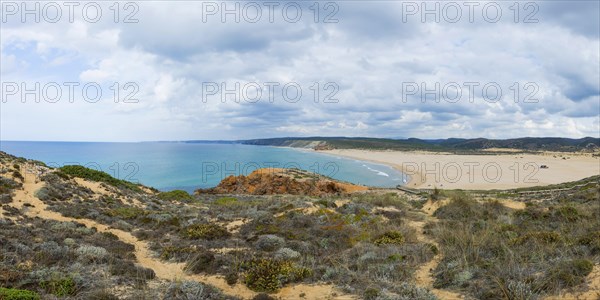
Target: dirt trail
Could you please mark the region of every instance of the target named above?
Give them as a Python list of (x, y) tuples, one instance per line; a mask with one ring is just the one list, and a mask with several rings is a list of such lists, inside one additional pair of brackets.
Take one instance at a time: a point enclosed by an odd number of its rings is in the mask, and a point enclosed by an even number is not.
[(435, 201), (427, 200), (427, 202), (423, 205), (422, 209), (428, 216), (432, 216), (437, 209), (445, 205), (450, 201), (446, 199), (445, 200), (441, 200)]
[[(109, 232), (115, 235), (122, 241), (135, 246), (135, 254), (139, 265), (154, 270), (157, 278), (168, 280), (186, 280), (197, 281), (210, 284), (218, 288), (227, 294), (249, 300), (257, 294), (242, 284), (228, 285), (223, 277), (211, 275), (192, 275), (184, 272), (184, 263), (176, 263), (164, 262), (154, 257), (147, 243), (139, 240), (130, 233), (101, 224), (89, 219), (77, 219), (64, 216), (48, 209), (46, 204), (35, 196), (35, 191), (44, 186), (43, 182), (36, 182), (30, 176), (26, 176), (22, 189), (16, 190), (11, 206), (20, 209), (24, 208), (24, 204), (28, 204), (24, 211), (28, 216), (65, 222), (77, 222), (90, 228), (94, 227), (100, 232)], [(312, 285), (300, 284), (282, 288), (278, 293), (272, 295), (284, 299), (297, 299), (300, 293), (305, 293), (305, 299), (354, 299), (350, 296), (343, 294), (330, 285)]]
[[(442, 256), (439, 252), (435, 257), (415, 271), (415, 284), (418, 286), (425, 287), (431, 290), (431, 292), (441, 299), (448, 300), (463, 299), (464, 297), (458, 293), (452, 291), (434, 288), (433, 286), (434, 278), (430, 272), (435, 269), (442, 259)], [(438, 243), (423, 233), (425, 224), (428, 220), (432, 220), (432, 215), (436, 209), (442, 206), (446, 202), (440, 201), (433, 202), (429, 199), (423, 207), (423, 211), (428, 215), (425, 221), (415, 221), (409, 222), (409, 226), (413, 227), (416, 231), (417, 238), (420, 242), (433, 244), (440, 249)]]

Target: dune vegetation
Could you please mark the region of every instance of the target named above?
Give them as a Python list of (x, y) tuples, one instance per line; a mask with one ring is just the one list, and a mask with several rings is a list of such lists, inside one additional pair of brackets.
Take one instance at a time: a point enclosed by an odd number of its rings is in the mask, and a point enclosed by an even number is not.
[[(400, 299), (542, 299), (546, 297), (581, 296), (597, 297), (600, 254), (600, 188), (597, 180), (555, 193), (536, 193), (517, 196), (439, 190), (435, 195), (413, 195), (395, 190), (377, 190), (311, 195), (273, 195), (199, 193), (191, 195), (183, 191), (160, 192), (113, 178), (82, 167), (66, 167), (55, 169), (1, 153), (0, 161), (0, 299)], [(30, 169), (44, 169), (39, 176)]]

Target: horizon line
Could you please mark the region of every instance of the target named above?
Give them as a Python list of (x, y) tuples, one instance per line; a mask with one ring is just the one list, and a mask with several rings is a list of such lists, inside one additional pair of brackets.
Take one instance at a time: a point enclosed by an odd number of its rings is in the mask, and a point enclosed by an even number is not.
[(541, 139), (542, 138), (580, 139), (593, 138), (600, 139), (600, 137), (588, 136), (573, 138), (575, 137), (553, 136), (525, 136), (506, 138), (490, 138), (482, 137), (466, 138), (458, 137), (436, 138), (429, 138), (407, 137), (398, 138), (390, 137), (379, 137), (357, 136), (287, 136), (283, 137), (269, 137), (261, 138), (239, 139), (194, 139), (172, 140), (155, 140), (133, 141), (93, 141), (71, 140), (6, 140), (0, 139), (0, 143), (5, 142), (45, 142), (68, 143), (167, 143), (190, 142), (210, 142), (214, 143), (221, 142), (230, 142), (228, 143), (256, 140), (283, 139), (296, 139), (333, 138), (357, 138), (378, 139), (401, 140), (419, 139), (420, 140), (444, 140), (455, 139), (472, 140), (476, 139), (499, 140), (505, 140), (531, 138)]

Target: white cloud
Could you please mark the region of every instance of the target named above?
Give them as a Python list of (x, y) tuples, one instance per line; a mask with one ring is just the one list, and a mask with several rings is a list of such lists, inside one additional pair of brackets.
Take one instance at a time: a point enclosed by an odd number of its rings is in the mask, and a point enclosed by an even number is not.
[[(213, 21), (201, 23), (201, 2), (186, 2), (168, 6), (162, 2), (140, 3), (139, 23), (116, 23), (110, 19), (94, 24), (79, 20), (54, 24), (9, 24), (1, 29), (1, 81), (50, 82), (91, 81), (103, 84), (102, 103), (56, 104), (2, 104), (2, 139), (113, 140), (236, 139), (289, 135), (414, 136), (424, 138), (454, 137), (580, 136), (599, 136), (600, 97), (600, 38), (591, 27), (567, 16), (565, 10), (581, 11), (575, 7), (541, 3), (540, 23), (534, 24), (503, 22), (492, 24), (483, 22), (450, 24), (402, 22), (398, 3), (340, 2), (339, 23), (330, 24), (316, 23), (308, 17), (297, 23), (259, 22), (255, 24)], [(295, 83), (301, 85), (303, 97), (298, 103), (286, 103), (279, 90), (272, 103), (265, 98), (257, 103), (220, 102), (220, 94), (203, 103), (202, 82)], [(491, 104), (476, 89), (473, 103), (468, 100), (468, 90), (463, 86), (463, 98), (455, 104), (442, 99), (439, 103), (419, 96), (402, 97), (402, 82), (425, 83), (429, 87), (455, 82), (461, 85), (467, 82), (496, 83), (502, 88), (503, 98)], [(115, 103), (111, 86), (115, 81), (122, 88), (130, 82), (140, 88), (135, 93), (137, 104)], [(524, 103), (524, 97), (534, 91), (537, 103)], [(327, 95), (337, 99), (340, 103), (322, 103)], [(519, 82), (519, 99), (514, 99), (514, 82)], [(133, 90), (120, 90), (119, 101)], [(324, 89), (327, 82), (334, 82), (338, 88)], [(317, 81), (320, 88), (317, 101), (314, 90)], [(39, 122), (44, 122), (43, 130), (39, 130)], [(527, 82), (535, 84), (526, 89)]]

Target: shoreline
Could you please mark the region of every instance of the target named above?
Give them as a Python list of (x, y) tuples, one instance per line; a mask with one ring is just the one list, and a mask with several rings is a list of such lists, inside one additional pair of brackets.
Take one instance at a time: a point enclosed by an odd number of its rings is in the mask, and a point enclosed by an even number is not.
[[(329, 150), (315, 150), (311, 148), (301, 148), (286, 146), (266, 146), (269, 147), (273, 147), (289, 149), (297, 151), (308, 153), (316, 153), (335, 158), (340, 158), (350, 160), (357, 162), (362, 162), (377, 165), (381, 167), (390, 168), (394, 171), (400, 173), (400, 178), (408, 177), (407, 182), (402, 182), (401, 186), (406, 186), (409, 182), (413, 181), (413, 176), (409, 175), (405, 172), (399, 167), (392, 166), (385, 162), (381, 162), (369, 159), (357, 158), (350, 156), (328, 153)], [(352, 183), (352, 182), (339, 179), (331, 178), (337, 181), (342, 182), (348, 183), (361, 186), (365, 186), (371, 188), (380, 188), (382, 187), (366, 185), (361, 183)], [(390, 188), (394, 188), (397, 186), (389, 187)]]
[(370, 150), (346, 149), (335, 149), (333, 150), (314, 150), (315, 152), (387, 165), (411, 177), (403, 186), (408, 188), (423, 189), (431, 189), (498, 190), (550, 185), (574, 181), (600, 174), (600, 158), (592, 153), (579, 153), (545, 152), (537, 154), (526, 153), (496, 154), (479, 155), (475, 154), (458, 154), (418, 151)]
[[(320, 153), (340, 157), (368, 162), (381, 165), (390, 167), (397, 171), (401, 172), (403, 175), (408, 177), (408, 181), (400, 185), (403, 186), (413, 188), (419, 188), (422, 184), (423, 178), (420, 172), (412, 172), (412, 174), (409, 174), (410, 170), (407, 170), (400, 165), (395, 164), (383, 161), (352, 156), (351, 155), (336, 153), (332, 153), (329, 151), (336, 151), (334, 150), (308, 150)], [(376, 150), (360, 150), (363, 151), (372, 151), (376, 152)]]

